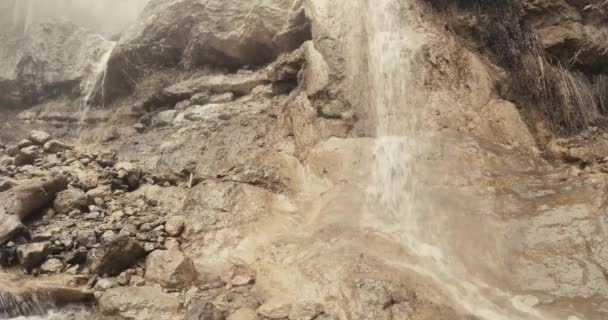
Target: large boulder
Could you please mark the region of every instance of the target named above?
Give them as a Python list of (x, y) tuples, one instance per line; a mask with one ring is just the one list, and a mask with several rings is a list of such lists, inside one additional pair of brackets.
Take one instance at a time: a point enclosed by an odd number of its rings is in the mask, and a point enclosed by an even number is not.
[(99, 300), (99, 309), (102, 315), (116, 319), (142, 320), (155, 319), (161, 319), (172, 320), (183, 319), (183, 315), (180, 314), (180, 305), (175, 296), (164, 292), (158, 287), (120, 287), (107, 290)]
[(151, 253), (146, 260), (146, 272), (145, 276), (148, 281), (156, 282), (167, 288), (181, 288), (189, 286), (197, 277), (197, 274), (193, 263), (191, 259), (185, 256), (182, 252), (174, 250), (158, 250)]
[(49, 204), (53, 199), (56, 193), (66, 189), (68, 183), (66, 177), (59, 177), (44, 180), (36, 179), (27, 181), (7, 191), (0, 193), (0, 243), (7, 241), (16, 233), (24, 229), (21, 221), (34, 212), (43, 208)]
[(26, 32), (14, 30), (7, 28), (0, 32), (0, 89), (0, 106), (19, 107), (38, 103), (48, 98), (64, 94), (69, 95), (82, 92), (81, 85), (104, 54), (112, 48), (113, 43), (69, 22), (57, 22), (31, 25)]
[(139, 23), (123, 34), (109, 61), (105, 91), (105, 97), (112, 97), (128, 94), (134, 87), (133, 79), (137, 79), (148, 67), (173, 67), (180, 64), (188, 68), (206, 65), (235, 68), (248, 65), (261, 65), (272, 61), (282, 52), (294, 50), (311, 37), (310, 25), (300, 6), (301, 1), (289, 0), (266, 0), (254, 2), (246, 0), (214, 0), (210, 1), (188, 0), (154, 0), (148, 5), (141, 16)]
[(120, 236), (104, 244), (100, 247), (89, 252), (87, 260), (89, 271), (96, 274), (103, 275), (115, 276), (136, 263), (145, 254), (144, 250), (137, 241), (127, 236)]

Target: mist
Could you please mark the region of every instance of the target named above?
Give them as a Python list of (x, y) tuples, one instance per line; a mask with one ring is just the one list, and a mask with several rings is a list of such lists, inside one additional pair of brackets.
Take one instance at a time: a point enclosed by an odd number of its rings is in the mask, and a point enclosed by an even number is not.
[(67, 20), (109, 38), (115, 36), (134, 22), (149, 0), (0, 0), (0, 18), (3, 23), (9, 23), (15, 28), (22, 28), (25, 33), (32, 24), (51, 21)]

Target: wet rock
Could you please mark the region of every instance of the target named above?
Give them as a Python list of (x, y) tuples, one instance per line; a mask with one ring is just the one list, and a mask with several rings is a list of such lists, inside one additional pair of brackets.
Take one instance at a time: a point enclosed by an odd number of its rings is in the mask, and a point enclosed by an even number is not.
[(288, 318), (292, 308), (292, 304), (282, 303), (268, 303), (259, 307), (256, 311), (258, 314), (269, 319), (284, 319)]
[(196, 303), (192, 304), (188, 310), (186, 315), (185, 320), (224, 320), (225, 318), (224, 314), (219, 310), (210, 302), (203, 302), (201, 303)]
[(61, 260), (53, 258), (46, 261), (40, 266), (40, 273), (45, 274), (51, 274), (60, 272), (63, 270), (64, 266), (63, 262)]
[[(98, 302), (100, 313), (107, 317), (113, 317), (121, 319), (141, 320), (156, 319), (176, 320), (180, 319), (179, 309), (180, 305), (176, 298), (172, 295), (164, 292), (158, 287), (120, 287), (109, 289), (102, 295)], [(183, 319), (183, 314), (180, 318)]]
[(106, 275), (115, 276), (135, 264), (138, 260), (144, 256), (144, 251), (137, 241), (127, 236), (118, 236), (110, 242), (103, 245), (89, 252), (87, 260), (88, 267), (90, 272), (101, 275), (108, 274)]
[(184, 229), (185, 225), (185, 220), (183, 216), (173, 216), (169, 218), (168, 218), (165, 225), (165, 230), (169, 236), (173, 237), (177, 237), (180, 236)]
[(48, 133), (41, 131), (31, 131), (28, 137), (28, 140), (35, 144), (39, 146), (42, 146), (51, 139), (51, 137)]
[(67, 214), (74, 210), (82, 210), (86, 208), (90, 204), (90, 200), (86, 193), (79, 189), (71, 188), (57, 194), (53, 204), (53, 208), (60, 214)]
[(158, 250), (152, 252), (146, 259), (146, 272), (145, 276), (146, 280), (158, 283), (167, 288), (182, 288), (188, 286), (197, 278), (197, 274), (191, 259), (185, 256), (181, 251)]
[(20, 263), (26, 270), (30, 270), (42, 264), (49, 254), (51, 246), (49, 242), (42, 242), (38, 243), (34, 243), (21, 245), (17, 247), (17, 257)]
[(74, 149), (70, 146), (62, 142), (55, 140), (50, 140), (44, 144), (44, 150), (49, 153), (56, 153), (61, 152)]
[(312, 320), (314, 319), (323, 312), (323, 307), (321, 304), (313, 303), (298, 303), (294, 304), (289, 314), (289, 320)]

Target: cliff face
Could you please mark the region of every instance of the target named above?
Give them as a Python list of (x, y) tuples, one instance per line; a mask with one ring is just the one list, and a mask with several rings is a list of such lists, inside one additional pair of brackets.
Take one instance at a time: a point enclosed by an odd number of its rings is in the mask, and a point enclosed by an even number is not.
[[(152, 0), (135, 23), (114, 44), (67, 23), (32, 25), (28, 36), (5, 33), (10, 45), (0, 48), (1, 104), (20, 109), (18, 115), (5, 111), (0, 152), (0, 198), (40, 192), (39, 184), (53, 177), (70, 183), (66, 190), (44, 191), (44, 205), (33, 209), (17, 200), (0, 209), (10, 241), (0, 244), (0, 263), (10, 275), (18, 268), (43, 276), (57, 292), (86, 280), (97, 301), (95, 311), (102, 319), (225, 319), (605, 319), (608, 294), (605, 206), (608, 145), (604, 125), (608, 87), (603, 37), (608, 26), (603, 1), (489, 1), (483, 0), (369, 1), (279, 0), (241, 1)], [(40, 280), (22, 276), (24, 292), (10, 289), (11, 294), (32, 298)], [(92, 293), (81, 288), (64, 302), (78, 301)], [(53, 137), (43, 132), (21, 133), (31, 128), (51, 130)], [(0, 303), (0, 315), (18, 313)], [(12, 214), (17, 208), (33, 218)]]

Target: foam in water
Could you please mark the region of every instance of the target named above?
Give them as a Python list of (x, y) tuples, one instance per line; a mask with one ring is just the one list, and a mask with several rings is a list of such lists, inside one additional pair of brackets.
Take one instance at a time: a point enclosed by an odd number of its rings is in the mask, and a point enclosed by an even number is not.
[(367, 16), (371, 102), (376, 113), (377, 135), (374, 153), (374, 164), (368, 192), (368, 211), (364, 223), (404, 245), (419, 260), (414, 263), (405, 261), (389, 261), (397, 267), (405, 267), (433, 280), (468, 312), (485, 320), (550, 319), (530, 306), (519, 302), (509, 294), (484, 283), (458, 259), (458, 253), (451, 252), (438, 239), (444, 238), (450, 225), (440, 225), (449, 221), (449, 212), (426, 212), (425, 205), (420, 203), (421, 193), (429, 191), (421, 187), (424, 173), (417, 168), (420, 158), (437, 146), (430, 142), (432, 137), (420, 129), (420, 111), (425, 105), (426, 96), (423, 76), (421, 55), (426, 35), (421, 15), (414, 0), (403, 1), (393, 0), (368, 0)]

